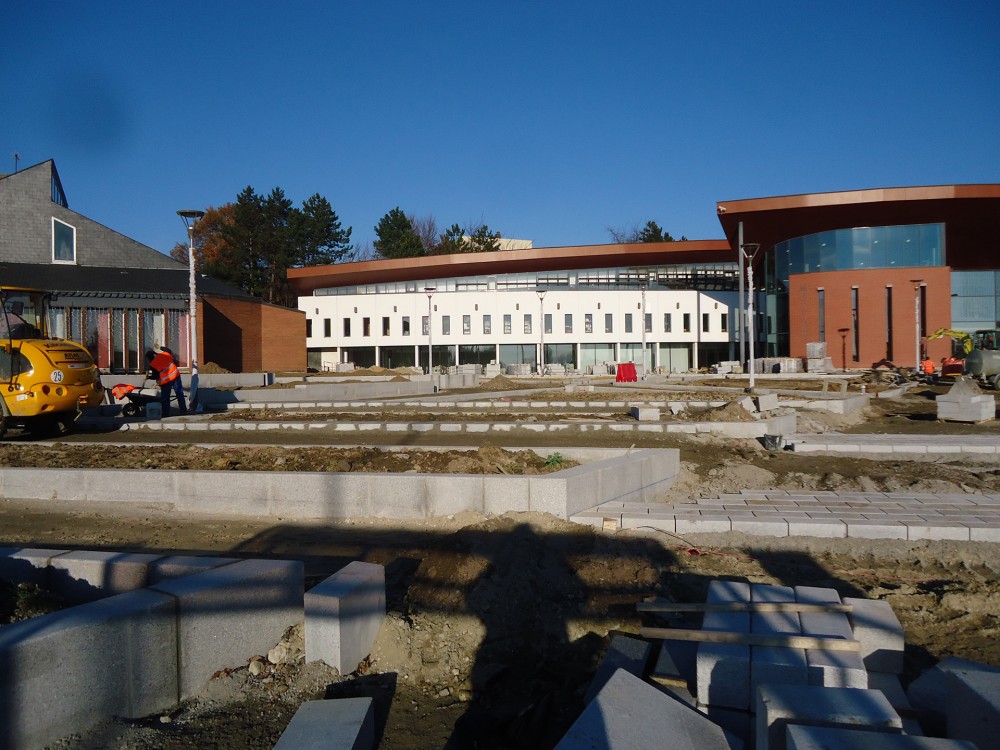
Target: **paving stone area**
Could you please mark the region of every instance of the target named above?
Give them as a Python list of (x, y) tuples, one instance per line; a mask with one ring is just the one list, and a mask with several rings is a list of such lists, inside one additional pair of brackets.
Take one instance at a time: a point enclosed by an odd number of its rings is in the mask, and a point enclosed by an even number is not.
[(610, 521), (622, 528), (650, 528), (677, 534), (734, 531), (771, 537), (800, 536), (918, 540), (926, 539), (1000, 542), (1000, 494), (978, 494), (851, 492), (840, 493), (829, 491), (802, 493), (766, 489), (750, 490), (679, 504), (605, 503), (592, 510), (574, 515), (570, 520), (602, 527)]

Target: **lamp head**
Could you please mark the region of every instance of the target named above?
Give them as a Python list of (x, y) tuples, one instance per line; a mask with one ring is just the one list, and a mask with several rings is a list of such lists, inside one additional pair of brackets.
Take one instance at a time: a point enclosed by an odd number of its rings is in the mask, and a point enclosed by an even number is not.
[(201, 219), (205, 215), (204, 211), (193, 209), (187, 209), (185, 210), (178, 210), (177, 213), (181, 218), (187, 228), (190, 229), (194, 223)]

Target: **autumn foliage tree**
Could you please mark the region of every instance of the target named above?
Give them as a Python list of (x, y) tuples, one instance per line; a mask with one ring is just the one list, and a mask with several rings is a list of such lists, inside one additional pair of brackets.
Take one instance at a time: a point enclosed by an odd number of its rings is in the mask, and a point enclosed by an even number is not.
[[(237, 197), (235, 202), (209, 211), (194, 226), (195, 262), (199, 271), (234, 285), (255, 296), (275, 304), (293, 305), (295, 301), (287, 282), (288, 268), (338, 263), (351, 252), (351, 228), (344, 228), (328, 200), (317, 193), (304, 201), (301, 208), (295, 207), (280, 188), (275, 188), (267, 195), (259, 195), (249, 185)], [(180, 245), (171, 250), (171, 257), (187, 262), (187, 247)]]

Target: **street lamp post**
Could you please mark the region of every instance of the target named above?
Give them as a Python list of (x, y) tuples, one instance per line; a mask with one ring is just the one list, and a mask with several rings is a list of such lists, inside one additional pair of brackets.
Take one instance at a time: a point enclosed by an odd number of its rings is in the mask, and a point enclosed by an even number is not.
[(646, 364), (647, 359), (646, 314), (646, 285), (644, 284), (641, 290), (641, 313), (642, 319), (641, 323), (642, 339), (642, 377), (645, 381), (648, 372)]
[(432, 297), (436, 290), (434, 287), (426, 287), (424, 290), (427, 296), (428, 302), (428, 373), (431, 377), (433, 383), (433, 360), (432, 337)]
[(921, 362), (920, 355), (921, 323), (921, 293), (922, 279), (915, 279), (910, 282), (914, 284), (915, 298), (915, 372), (919, 371)]
[(748, 293), (747, 306), (747, 323), (749, 331), (748, 339), (749, 345), (749, 386), (752, 391), (755, 386), (755, 370), (754, 365), (755, 353), (756, 323), (754, 311), (754, 297), (753, 262), (756, 254), (760, 247), (759, 243), (745, 243), (740, 246), (741, 255), (747, 259), (747, 289)]
[(848, 333), (851, 329), (847, 328), (839, 328), (837, 332), (841, 335), (842, 341), (842, 370), (846, 372), (846, 337)]
[(193, 234), (195, 224), (205, 215), (205, 211), (191, 209), (177, 211), (186, 228), (189, 242), (189, 359), (191, 370), (191, 379), (189, 395), (189, 402), (192, 409), (196, 411), (200, 410), (196, 404), (198, 385), (198, 351), (195, 260)]
[(545, 332), (544, 301), (546, 290), (536, 290), (540, 303), (540, 330), (539, 375), (544, 377), (545, 371), (544, 335)]

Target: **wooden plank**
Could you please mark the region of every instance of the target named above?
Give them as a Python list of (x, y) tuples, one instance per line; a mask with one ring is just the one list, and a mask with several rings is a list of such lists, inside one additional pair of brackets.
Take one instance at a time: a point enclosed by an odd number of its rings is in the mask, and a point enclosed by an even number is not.
[(821, 612), (848, 613), (853, 611), (853, 605), (836, 603), (763, 602), (684, 603), (662, 602), (641, 602), (637, 604), (637, 611), (644, 612)]
[(661, 628), (640, 628), (641, 637), (674, 640), (757, 646), (781, 647), (838, 651), (860, 651), (859, 641), (828, 637), (772, 634), (758, 634), (738, 632)]

